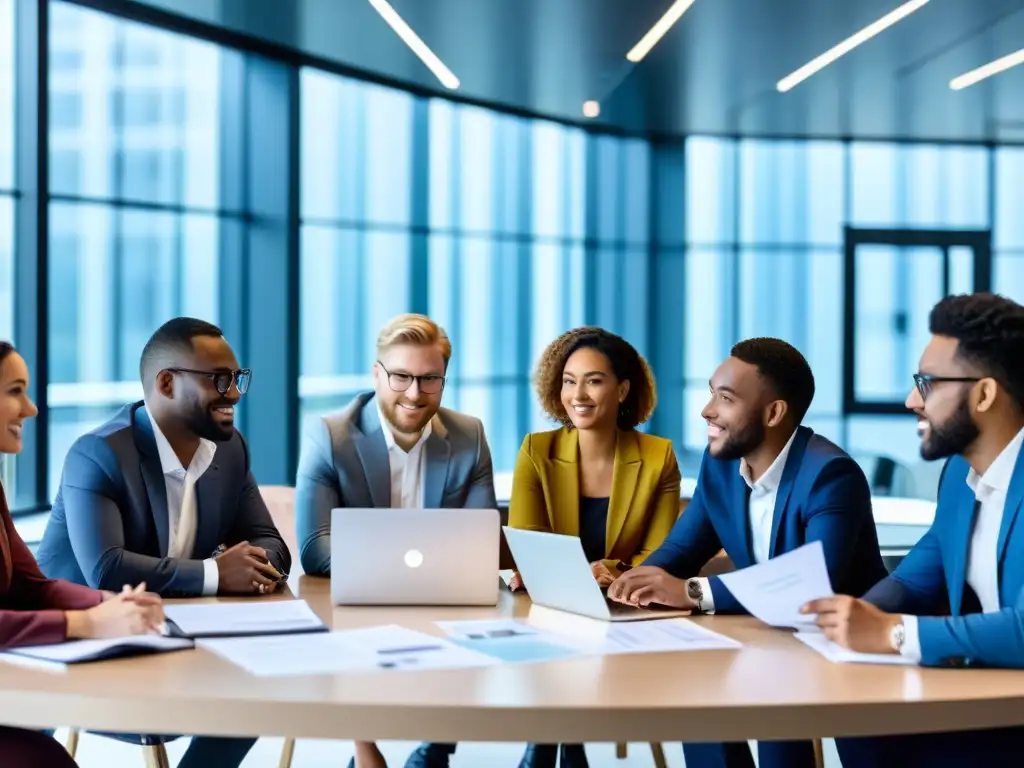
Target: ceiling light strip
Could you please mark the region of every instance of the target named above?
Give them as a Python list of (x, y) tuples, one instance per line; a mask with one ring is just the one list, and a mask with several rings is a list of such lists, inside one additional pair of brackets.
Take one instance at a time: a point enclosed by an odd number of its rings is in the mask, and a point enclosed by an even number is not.
[(1024, 48), (961, 75), (950, 81), (950, 88), (954, 90), (961, 90), (977, 83), (987, 78), (1024, 63)]
[(930, 0), (910, 0), (848, 38), (777, 82), (777, 91), (786, 92), (852, 50), (924, 6)]
[(635, 63), (641, 61), (689, 8), (696, 0), (677, 0), (631, 50), (627, 53), (626, 58), (630, 61)]
[(367, 0), (402, 40), (439, 80), (446, 87), (453, 90), (459, 87), (460, 81), (454, 74), (411, 28), (386, 0)]

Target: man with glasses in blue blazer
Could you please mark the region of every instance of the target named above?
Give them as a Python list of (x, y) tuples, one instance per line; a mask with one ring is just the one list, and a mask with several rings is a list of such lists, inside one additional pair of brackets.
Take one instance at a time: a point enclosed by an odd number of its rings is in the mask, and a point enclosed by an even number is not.
[[(852, 650), (878, 654), (901, 654), (923, 666), (1024, 669), (1024, 524), (1018, 521), (1024, 493), (1024, 307), (999, 295), (981, 293), (946, 297), (933, 308), (930, 317), (931, 339), (922, 355), (906, 405), (917, 415), (922, 459), (947, 459), (940, 481), (935, 518), (931, 528), (892, 573), (859, 600), (848, 595), (818, 600), (804, 606), (831, 639)], [(836, 739), (844, 768), (884, 768), (923, 764), (931, 767), (1018, 764), (1024, 751), (1024, 726), (948, 733)]]

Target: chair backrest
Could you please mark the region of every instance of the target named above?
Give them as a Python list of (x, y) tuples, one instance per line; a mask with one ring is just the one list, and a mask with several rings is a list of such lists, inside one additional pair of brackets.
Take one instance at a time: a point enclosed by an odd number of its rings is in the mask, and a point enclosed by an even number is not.
[(285, 542), (292, 557), (292, 563), (291, 576), (297, 575), (302, 573), (296, 529), (294, 506), (295, 502), (295, 488), (288, 486), (262, 485), (259, 490), (267, 505), (274, 523)]

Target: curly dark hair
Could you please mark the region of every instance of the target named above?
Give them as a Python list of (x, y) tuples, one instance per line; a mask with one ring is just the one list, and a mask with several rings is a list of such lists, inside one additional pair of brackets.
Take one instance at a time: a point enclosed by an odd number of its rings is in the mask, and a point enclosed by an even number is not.
[(805, 357), (792, 345), (780, 339), (767, 337), (748, 339), (737, 343), (731, 350), (731, 356), (757, 367), (760, 376), (767, 381), (776, 395), (786, 402), (797, 424), (801, 423), (811, 404), (815, 391), (815, 383), (812, 371)]
[(957, 357), (973, 366), (982, 376), (994, 378), (1008, 393), (1018, 411), (1024, 410), (1024, 356), (1021, 352), (1024, 347), (1024, 307), (1005, 297), (991, 292), (947, 296), (932, 308), (929, 319), (929, 329), (932, 334), (957, 339)]
[(620, 429), (632, 429), (648, 420), (653, 412), (657, 401), (656, 386), (653, 374), (646, 360), (624, 339), (601, 328), (588, 326), (567, 331), (552, 342), (543, 352), (534, 377), (535, 387), (543, 410), (550, 418), (569, 427), (572, 423), (561, 401), (562, 376), (566, 362), (573, 353), (582, 348), (592, 348), (603, 354), (610, 362), (613, 373), (619, 381), (629, 381), (630, 385), (628, 393), (620, 408), (617, 423)]

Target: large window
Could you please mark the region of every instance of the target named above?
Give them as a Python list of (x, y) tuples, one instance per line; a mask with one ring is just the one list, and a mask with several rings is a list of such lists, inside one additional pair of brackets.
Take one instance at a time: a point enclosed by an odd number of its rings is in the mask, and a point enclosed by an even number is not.
[[(920, 463), (913, 417), (845, 416), (842, 411), (843, 358), (843, 227), (963, 229), (993, 229), (995, 289), (1019, 300), (1024, 299), (1024, 231), (1015, 212), (1024, 202), (1017, 179), (1024, 173), (1024, 149), (852, 142), (728, 140), (694, 137), (686, 141), (686, 225), (688, 246), (685, 275), (686, 321), (684, 350), (686, 379), (684, 441), (697, 450), (707, 438), (698, 412), (706, 399), (707, 378), (735, 340), (753, 336), (778, 336), (791, 342), (806, 355), (816, 375), (817, 393), (806, 423), (839, 442), (867, 465), (883, 455), (915, 469)], [(918, 287), (935, 283), (933, 271), (941, 266), (941, 250), (930, 261), (907, 249), (858, 250), (858, 259), (871, 257), (871, 269), (858, 269), (857, 357), (874, 363), (858, 369), (885, 390), (906, 388), (927, 334), (926, 319), (935, 297)], [(967, 251), (952, 248), (952, 291), (971, 281)], [(894, 312), (910, 324), (911, 345), (896, 345), (892, 326)], [(916, 489), (926, 496), (934, 487)]]
[(425, 311), (447, 330), (454, 347), (443, 404), (483, 419), (498, 473), (510, 471), (523, 434), (549, 424), (539, 415), (529, 386), (532, 366), (543, 347), (561, 331), (582, 323), (585, 261), (583, 250), (585, 169), (584, 132), (436, 100), (420, 101), (405, 93), (304, 68), (300, 82), (302, 126), (301, 327), (301, 411), (304, 418), (338, 408), (369, 385), (378, 329), (397, 313)]
[(50, 220), (49, 313), (50, 493), (55, 492), (64, 456), (73, 440), (105, 419), (123, 403), (142, 397), (138, 368), (140, 352), (150, 334), (167, 319), (181, 314), (218, 321), (219, 240), (223, 214), (219, 209), (219, 70), (224, 52), (212, 44), (118, 19), (71, 4), (51, 3), (50, 52)]

